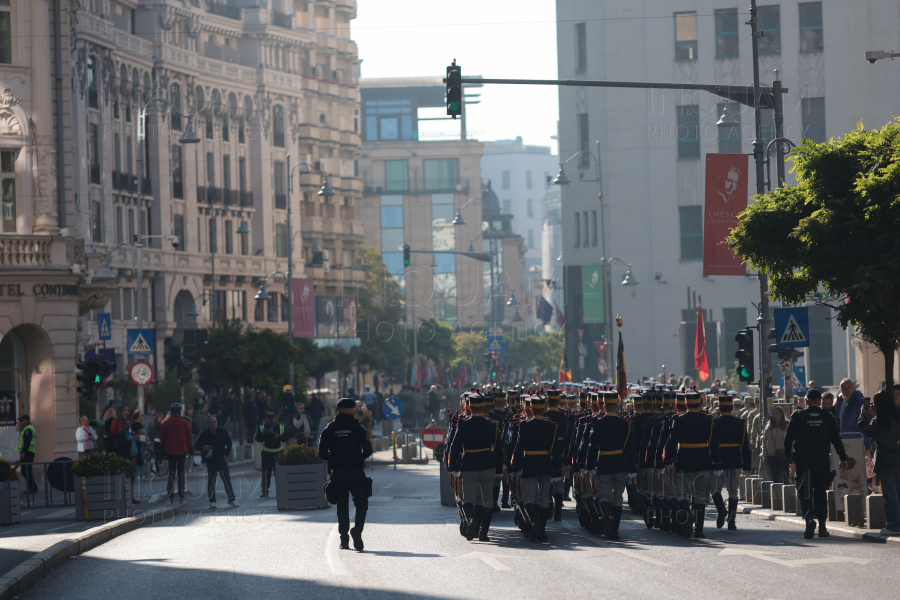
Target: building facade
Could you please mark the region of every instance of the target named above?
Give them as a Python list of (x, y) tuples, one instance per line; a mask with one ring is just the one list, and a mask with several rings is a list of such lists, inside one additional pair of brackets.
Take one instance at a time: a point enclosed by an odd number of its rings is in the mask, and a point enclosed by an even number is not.
[[(654, 377), (663, 370), (679, 373), (692, 371), (692, 339), (686, 341), (680, 331), (690, 331), (697, 305), (702, 306), (707, 326), (707, 354), (716, 354), (716, 364), (733, 366), (736, 330), (757, 320), (751, 301), (760, 299), (756, 275), (742, 277), (702, 276), (702, 258), (704, 157), (708, 153), (752, 153), (754, 113), (736, 106), (729, 108), (741, 125), (722, 134), (716, 124), (724, 109), (724, 100), (704, 92), (560, 87), (560, 160), (565, 163), (570, 183), (563, 189), (561, 214), (566, 287), (567, 343), (586, 343), (588, 354), (582, 376), (594, 376), (594, 340), (606, 328), (583, 324), (582, 266), (597, 264), (604, 237), (608, 254), (632, 264), (639, 286), (619, 286), (626, 269), (615, 263), (612, 270), (612, 313), (624, 316), (630, 375)], [(784, 132), (794, 143), (806, 137), (819, 142), (852, 130), (860, 120), (868, 127), (879, 127), (891, 120), (899, 80), (864, 62), (864, 50), (896, 47), (900, 13), (896, 4), (883, 1), (862, 3), (786, 1), (759, 6), (761, 82), (768, 84), (777, 79), (790, 90), (785, 100)], [(726, 0), (676, 0), (638, 6), (624, 0), (583, 1), (557, 0), (559, 79), (577, 79), (745, 85), (752, 82), (752, 60), (746, 6)], [(825, 308), (811, 306), (812, 344), (801, 362), (818, 385), (830, 385), (855, 372), (848, 357), (848, 337)], [(774, 138), (773, 112), (763, 111), (763, 139)], [(752, 155), (745, 184), (755, 194)], [(599, 153), (601, 182), (588, 182), (596, 172), (594, 157)], [(721, 332), (712, 348), (710, 322)], [(726, 368), (719, 366), (712, 373), (724, 377)], [(598, 186), (602, 192), (602, 209), (597, 200)]]

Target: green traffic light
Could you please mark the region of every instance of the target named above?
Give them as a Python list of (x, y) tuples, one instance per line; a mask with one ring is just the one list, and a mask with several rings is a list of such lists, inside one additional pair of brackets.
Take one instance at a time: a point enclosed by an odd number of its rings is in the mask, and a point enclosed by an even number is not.
[(456, 102), (450, 102), (449, 104), (449, 108), (450, 110), (455, 112), (460, 110), (460, 103)]
[(743, 378), (749, 378), (751, 377), (749, 373), (746, 368), (741, 368), (740, 371), (740, 377)]
[(100, 384), (101, 382), (101, 380), (100, 375), (95, 375), (94, 379), (94, 383), (96, 384)]

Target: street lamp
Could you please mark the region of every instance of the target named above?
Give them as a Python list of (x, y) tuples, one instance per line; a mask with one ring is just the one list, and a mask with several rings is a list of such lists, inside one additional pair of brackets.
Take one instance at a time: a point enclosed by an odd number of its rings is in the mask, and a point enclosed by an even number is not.
[(895, 53), (892, 51), (887, 52), (885, 51), (865, 51), (865, 60), (871, 64), (875, 64), (878, 60), (889, 59), (900, 58), (900, 53)]

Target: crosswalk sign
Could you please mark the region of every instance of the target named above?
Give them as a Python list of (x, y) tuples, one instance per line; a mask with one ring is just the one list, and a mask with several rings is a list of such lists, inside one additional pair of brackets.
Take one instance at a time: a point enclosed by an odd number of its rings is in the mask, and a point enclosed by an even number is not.
[(111, 313), (97, 313), (98, 323), (99, 340), (111, 340)]
[(775, 316), (776, 344), (778, 348), (790, 348), (809, 347), (810, 332), (808, 307), (795, 307), (791, 308), (778, 308), (774, 309)]
[(132, 355), (146, 355), (153, 354), (154, 350), (153, 345), (154, 344), (153, 329), (147, 328), (142, 329), (127, 329), (127, 343), (126, 341), (127, 354)]

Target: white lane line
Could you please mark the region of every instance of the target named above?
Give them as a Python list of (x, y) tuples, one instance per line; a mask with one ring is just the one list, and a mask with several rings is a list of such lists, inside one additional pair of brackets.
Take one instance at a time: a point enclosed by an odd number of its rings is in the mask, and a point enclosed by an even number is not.
[(577, 527), (569, 523), (563, 521), (559, 523), (574, 533), (595, 544), (613, 552), (659, 566), (671, 567), (673, 565), (649, 557), (639, 552), (622, 548), (617, 548), (608, 544), (604, 544), (597, 540), (585, 534)]
[(52, 532), (66, 528), (74, 525), (78, 525), (79, 523), (75, 522), (77, 523), (71, 523), (54, 528), (45, 530), (46, 533)]
[(340, 538), (337, 524), (335, 524), (326, 542), (325, 555), (326, 561), (334, 576), (349, 576), (350, 572), (340, 555), (340, 547), (339, 549)]

